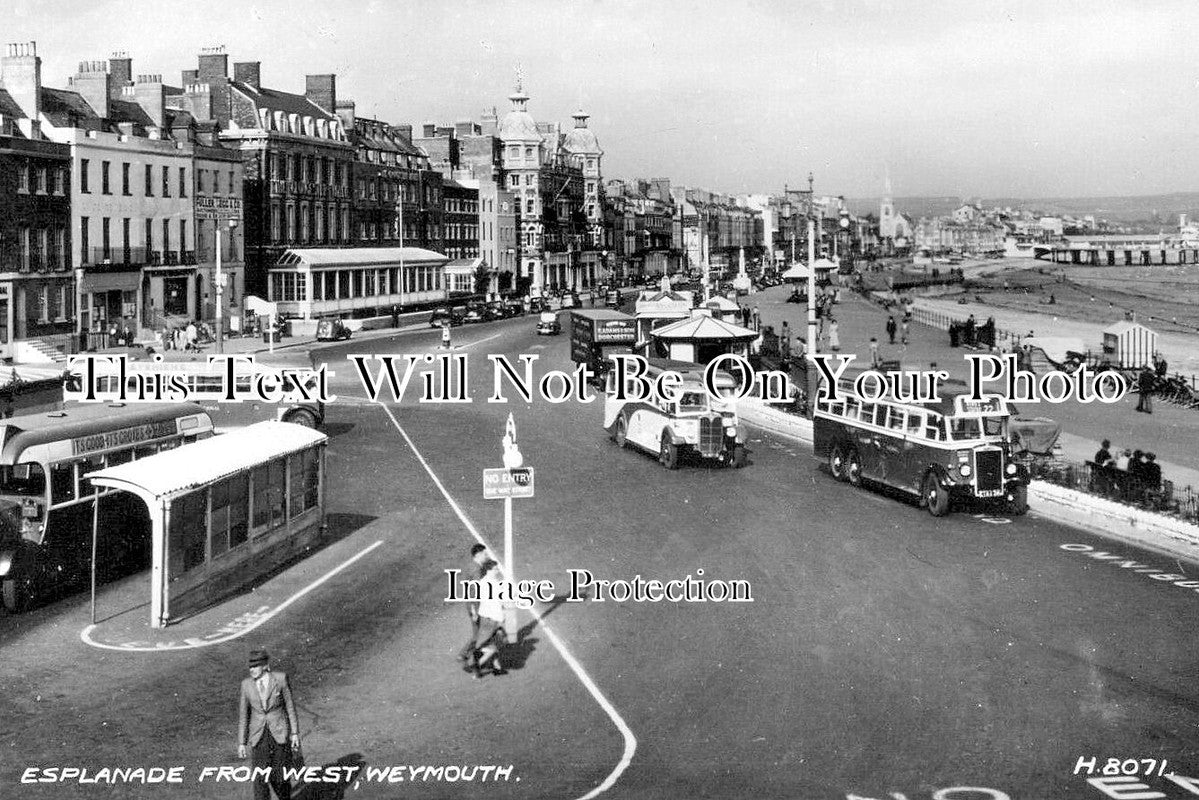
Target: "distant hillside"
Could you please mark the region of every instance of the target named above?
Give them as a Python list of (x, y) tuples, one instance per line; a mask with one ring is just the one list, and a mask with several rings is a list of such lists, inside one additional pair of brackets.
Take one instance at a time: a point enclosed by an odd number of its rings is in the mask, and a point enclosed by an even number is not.
[[(1041, 199), (1006, 197), (997, 198), (927, 197), (894, 197), (895, 209), (913, 218), (948, 214), (968, 199), (986, 208), (998, 206), (1041, 211), (1048, 215), (1070, 215), (1081, 218), (1090, 215), (1116, 223), (1160, 224), (1171, 229), (1177, 226), (1178, 214), (1185, 213), (1193, 220), (1199, 220), (1199, 191), (1157, 195), (1126, 197), (1076, 197)], [(872, 213), (877, 216), (881, 198), (850, 198), (846, 201), (854, 214)]]

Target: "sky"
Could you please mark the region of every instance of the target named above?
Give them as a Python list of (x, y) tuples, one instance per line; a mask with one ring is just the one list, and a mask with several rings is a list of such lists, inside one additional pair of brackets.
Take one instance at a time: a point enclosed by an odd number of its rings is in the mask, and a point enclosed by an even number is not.
[(64, 87), (79, 61), (107, 59), (117, 49), (129, 52), (135, 73), (159, 73), (176, 86), (203, 46), (224, 45), (232, 62), (261, 61), (264, 86), (303, 93), (305, 74), (336, 73), (339, 99), (354, 99), (359, 114), (397, 123), (478, 119), (486, 107), (505, 114), (519, 68), (534, 119), (568, 126), (581, 103), (604, 150), (604, 177), (669, 177), (673, 183), (732, 193), (771, 193), (806, 184), (811, 171), (818, 195), (879, 196), (889, 175), (896, 196), (1027, 197), (1137, 195), (1199, 190), (1199, 11), (1194, 0), (893, 1), (889, 0), (648, 0), (455, 0), (261, 0), (188, 2), (127, 0), (6, 0), (0, 6), (0, 36), (4, 42), (37, 41), (45, 85)]

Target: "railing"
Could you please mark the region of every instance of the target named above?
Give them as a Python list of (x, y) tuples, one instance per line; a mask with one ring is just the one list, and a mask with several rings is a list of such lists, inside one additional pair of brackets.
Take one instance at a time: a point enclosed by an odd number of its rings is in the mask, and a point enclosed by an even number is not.
[(144, 248), (136, 247), (125, 248), (121, 247), (93, 247), (83, 253), (84, 259), (84, 266), (110, 265), (141, 265), (147, 263), (147, 253), (153, 251), (148, 251)]
[(1164, 478), (1156, 484), (1137, 475), (1111, 467), (1099, 467), (1093, 462), (1081, 463), (1057, 460), (1046, 464), (1033, 464), (1032, 478), (1101, 497), (1123, 504), (1173, 516), (1191, 523), (1199, 523), (1199, 494), (1192, 485), (1179, 488), (1174, 482)]

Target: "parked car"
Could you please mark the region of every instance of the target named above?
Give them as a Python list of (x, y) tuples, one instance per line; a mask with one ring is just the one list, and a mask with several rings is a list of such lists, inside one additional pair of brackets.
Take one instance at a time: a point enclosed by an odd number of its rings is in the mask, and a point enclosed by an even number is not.
[(500, 301), (492, 301), (486, 305), (484, 309), (487, 320), (499, 320), (507, 318), (511, 315), (508, 309), (504, 303)]
[(323, 319), (318, 322), (316, 330), (316, 341), (332, 341), (347, 340), (351, 338), (352, 332), (344, 323), (341, 319)]
[(571, 291), (562, 293), (560, 307), (563, 309), (578, 308), (580, 305), (580, 301), (577, 292)]
[(475, 304), (468, 307), (462, 321), (465, 323), (479, 323), (487, 321), (490, 319), (487, 314), (486, 308), (481, 305)]
[(536, 330), (538, 335), (558, 335), (561, 331), (560, 325), (556, 313), (549, 311), (543, 311), (540, 315)]
[(462, 324), (465, 314), (465, 310), (455, 307), (450, 307), (446, 306), (435, 309), (430, 317), (429, 326), (435, 328), (447, 325), (454, 326)]

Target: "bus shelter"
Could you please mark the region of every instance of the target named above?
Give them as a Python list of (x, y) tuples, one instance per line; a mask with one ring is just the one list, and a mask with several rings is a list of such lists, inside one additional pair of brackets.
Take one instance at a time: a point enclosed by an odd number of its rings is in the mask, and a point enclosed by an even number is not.
[(302, 553), (322, 532), (324, 525), (326, 435), (313, 429), (289, 423), (266, 421), (142, 459), (89, 474), (93, 484), (130, 492), (146, 503), (151, 521), (151, 627), (158, 628), (248, 584)]

